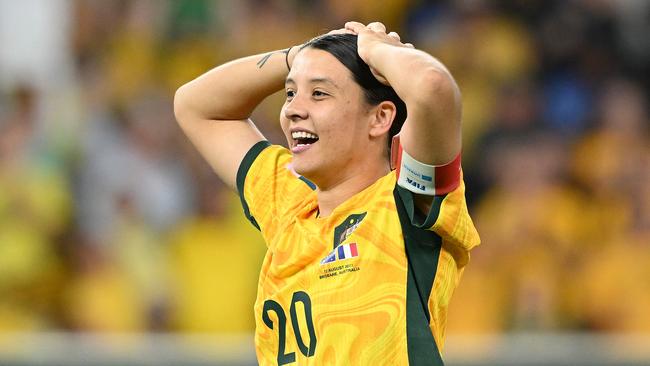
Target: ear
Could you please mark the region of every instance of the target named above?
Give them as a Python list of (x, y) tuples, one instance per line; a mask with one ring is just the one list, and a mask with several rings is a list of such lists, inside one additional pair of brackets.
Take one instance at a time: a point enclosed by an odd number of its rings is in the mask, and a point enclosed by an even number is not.
[(390, 101), (383, 101), (374, 107), (374, 112), (371, 117), (369, 133), (370, 137), (380, 137), (388, 133), (394, 119), (396, 115), (396, 107), (394, 103)]

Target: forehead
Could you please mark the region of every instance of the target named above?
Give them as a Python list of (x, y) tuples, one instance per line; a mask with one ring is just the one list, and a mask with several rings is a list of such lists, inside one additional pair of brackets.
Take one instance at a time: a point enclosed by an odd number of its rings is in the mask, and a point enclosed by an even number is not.
[(353, 82), (351, 73), (338, 59), (328, 52), (322, 50), (311, 48), (305, 48), (298, 53), (295, 57), (290, 71), (287, 78), (293, 80), (298, 83), (304, 81), (319, 79), (330, 79), (339, 86)]

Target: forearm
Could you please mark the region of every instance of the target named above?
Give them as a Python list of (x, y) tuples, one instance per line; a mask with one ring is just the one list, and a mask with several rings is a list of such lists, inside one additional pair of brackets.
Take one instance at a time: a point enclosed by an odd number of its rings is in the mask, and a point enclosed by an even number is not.
[(407, 106), (408, 118), (402, 129), (401, 140), (404, 147), (413, 157), (427, 164), (440, 165), (453, 160), (461, 149), (461, 96), (456, 82), (443, 64), (432, 56), (422, 51), (411, 48), (395, 46), (387, 44), (378, 44), (370, 51), (369, 64), (387, 80)]
[[(248, 118), (254, 109), (269, 95), (283, 88), (288, 71), (285, 51), (276, 51), (269, 53), (245, 57), (221, 65), (209, 71), (184, 85), (176, 91), (175, 106), (177, 114), (190, 114), (203, 120), (239, 120)], [(293, 47), (289, 56), (291, 60), (298, 48)]]
[(369, 64), (386, 79), (397, 93), (407, 104), (420, 102), (422, 100), (430, 101), (432, 97), (442, 96), (447, 97), (451, 94), (458, 94), (458, 88), (453, 78), (445, 66), (434, 57), (423, 51), (412, 48), (394, 46), (387, 44), (377, 44), (371, 51), (369, 55)]

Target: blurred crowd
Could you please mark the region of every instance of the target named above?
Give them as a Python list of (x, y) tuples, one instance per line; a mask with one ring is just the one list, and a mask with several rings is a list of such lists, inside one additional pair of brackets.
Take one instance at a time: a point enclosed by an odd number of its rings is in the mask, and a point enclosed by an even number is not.
[[(459, 83), (464, 99), (464, 170), (470, 211), (482, 237), (450, 306), (448, 333), (497, 333), (514, 330), (549, 331), (650, 332), (650, 125), (648, 101), (650, 86), (650, 3), (643, 0), (500, 1), (336, 0), (213, 1), (193, 0), (0, 0), (0, 179), (0, 332), (60, 330), (110, 332), (170, 331), (239, 333), (252, 331), (257, 278), (265, 247), (257, 231), (245, 220), (237, 196), (224, 187), (190, 145), (173, 120), (172, 101), (176, 88), (212, 67), (236, 57), (288, 47), (342, 25), (346, 20), (379, 20), (446, 64)], [(271, 142), (284, 144), (277, 121), (283, 96), (272, 95), (256, 110), (253, 119)]]

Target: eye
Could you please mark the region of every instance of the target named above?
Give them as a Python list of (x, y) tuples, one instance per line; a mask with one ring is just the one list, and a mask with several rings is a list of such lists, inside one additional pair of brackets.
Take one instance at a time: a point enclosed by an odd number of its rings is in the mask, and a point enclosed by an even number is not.
[(327, 96), (328, 96), (328, 94), (318, 90), (315, 90), (312, 95), (317, 98), (321, 98)]
[(291, 99), (295, 96), (295, 91), (291, 90), (292, 89), (287, 89), (285, 93), (286, 93), (286, 98), (290, 100)]

